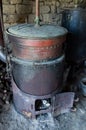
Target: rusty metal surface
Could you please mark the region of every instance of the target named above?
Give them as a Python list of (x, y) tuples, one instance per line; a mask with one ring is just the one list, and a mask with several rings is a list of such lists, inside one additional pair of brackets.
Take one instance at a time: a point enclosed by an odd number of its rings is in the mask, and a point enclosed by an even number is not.
[(57, 38), (53, 39), (43, 40), (29, 40), (17, 39), (12, 42), (14, 42), (13, 45), (13, 54), (12, 52), (13, 56), (14, 56), (21, 59), (28, 60), (35, 60), (33, 61), (43, 60), (54, 59), (60, 56), (61, 56), (61, 55), (63, 52), (63, 45), (62, 45), (63, 43), (66, 39), (65, 35), (64, 37)]
[[(13, 80), (12, 80), (13, 96), (14, 105), (17, 111), (23, 115), (29, 118), (36, 118), (36, 116), (42, 114), (46, 113), (51, 112), (53, 116), (58, 116), (58, 115), (69, 111), (73, 105), (74, 97), (74, 93), (70, 92), (66, 93), (62, 93), (58, 94), (55, 92), (52, 93), (48, 95), (42, 96), (37, 96), (31, 95), (24, 93), (18, 88)], [(41, 110), (37, 110), (35, 104), (36, 106), (36, 101), (39, 100), (44, 100), (42, 99), (46, 100), (49, 99), (51, 100), (51, 104), (50, 105), (47, 109)]]
[(12, 62), (12, 70), (13, 78), (17, 85), (23, 92), (28, 93), (34, 95), (40, 95), (40, 96), (49, 94), (56, 90), (58, 91), (56, 92), (60, 92), (62, 90), (62, 86), (64, 67), (64, 56), (61, 56), (61, 57), (55, 60), (43, 62), (27, 62), (14, 58), (14, 60)]
[(39, 27), (34, 27), (34, 25), (24, 24), (20, 24), (22, 25), (14, 26), (12, 27), (7, 30), (8, 37), (10, 42), (11, 42), (13, 47), (12, 49), (13, 53), (11, 54), (16, 57), (25, 60), (35, 60), (33, 61), (43, 60), (54, 59), (60, 56), (63, 52), (63, 43), (65, 42), (66, 38), (67, 30), (61, 27), (52, 25), (43, 25)]

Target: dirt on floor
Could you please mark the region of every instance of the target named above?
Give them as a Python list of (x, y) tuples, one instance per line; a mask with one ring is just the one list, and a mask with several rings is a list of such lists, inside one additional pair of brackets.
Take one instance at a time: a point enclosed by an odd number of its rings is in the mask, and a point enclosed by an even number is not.
[(86, 98), (81, 96), (80, 95), (80, 100), (78, 104), (77, 102), (76, 108), (77, 106), (77, 111), (75, 112), (71, 112), (63, 114), (55, 118), (54, 119), (50, 113), (43, 115), (40, 116), (36, 119), (28, 119), (24, 117), (15, 111), (13, 104), (10, 105), (10, 107), (9, 111), (5, 112), (2, 112), (0, 115), (0, 130), (86, 130)]

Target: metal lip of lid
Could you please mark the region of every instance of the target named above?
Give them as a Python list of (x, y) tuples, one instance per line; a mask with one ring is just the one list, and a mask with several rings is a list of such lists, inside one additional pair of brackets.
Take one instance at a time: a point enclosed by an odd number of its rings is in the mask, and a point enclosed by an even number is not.
[(33, 24), (20, 24), (12, 26), (8, 28), (7, 27), (6, 33), (9, 35), (20, 38), (33, 39), (38, 39), (36, 38), (41, 39), (55, 38), (60, 37), (66, 35), (68, 32), (66, 28), (56, 25), (49, 24), (45, 24), (38, 26), (40, 27), (35, 27), (35, 25)]
[(46, 62), (47, 61), (39, 61), (41, 62), (37, 61), (39, 62), (35, 61), (36, 62), (32, 61), (28, 61), (22, 60), (18, 58), (14, 57), (12, 57), (11, 61), (14, 62), (15, 62), (19, 64), (23, 64), (23, 66), (27, 66), (27, 65), (31, 66), (35, 65), (33, 66), (37, 65), (40, 66), (47, 65), (51, 65), (55, 64), (60, 63), (64, 60), (65, 56), (64, 54), (62, 55), (58, 58), (53, 60), (50, 60)]

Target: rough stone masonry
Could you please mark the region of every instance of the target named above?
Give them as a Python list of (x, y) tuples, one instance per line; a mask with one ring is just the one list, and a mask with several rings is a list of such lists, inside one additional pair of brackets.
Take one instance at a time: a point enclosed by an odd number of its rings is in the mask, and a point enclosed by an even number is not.
[[(5, 27), (7, 27), (14, 24), (19, 23), (23, 23), (28, 21), (29, 23), (33, 23), (35, 18), (35, 0), (2, 0), (3, 4), (3, 12), (4, 16), (3, 16)], [(40, 0), (40, 18), (42, 22), (49, 23), (53, 22), (55, 23), (59, 23), (61, 17), (61, 13), (60, 15), (59, 13), (61, 9), (61, 8), (66, 7), (73, 7), (74, 5), (73, 0)]]

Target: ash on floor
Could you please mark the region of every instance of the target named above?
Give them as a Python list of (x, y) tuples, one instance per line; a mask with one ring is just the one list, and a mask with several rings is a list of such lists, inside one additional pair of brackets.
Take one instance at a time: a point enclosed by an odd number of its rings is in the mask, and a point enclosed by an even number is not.
[(14, 107), (11, 103), (10, 110), (6, 112), (2, 112), (0, 115), (0, 130), (86, 130), (86, 98), (85, 98), (81, 96), (80, 99), (79, 103), (77, 105), (77, 110), (74, 114), (74, 112), (70, 112), (65, 114), (63, 114), (55, 118), (52, 117), (50, 113), (49, 113), (46, 115), (42, 115), (37, 118), (37, 120), (33, 119), (35, 120), (27, 119), (15, 111)]

